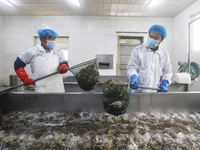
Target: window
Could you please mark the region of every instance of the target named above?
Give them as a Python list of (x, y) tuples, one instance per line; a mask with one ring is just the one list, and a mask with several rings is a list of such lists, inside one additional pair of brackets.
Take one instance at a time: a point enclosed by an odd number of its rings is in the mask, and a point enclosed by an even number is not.
[(200, 15), (198, 18), (193, 20), (190, 25), (190, 48), (191, 52), (195, 52), (200, 51)]
[[(60, 48), (60, 50), (62, 50), (64, 54), (64, 56), (68, 62), (68, 58), (69, 44), (69, 37), (59, 36), (60, 37), (56, 38), (55, 43), (56, 41), (56, 46)], [(39, 44), (40, 42), (40, 40), (38, 36), (33, 37), (35, 38), (35, 45)]]

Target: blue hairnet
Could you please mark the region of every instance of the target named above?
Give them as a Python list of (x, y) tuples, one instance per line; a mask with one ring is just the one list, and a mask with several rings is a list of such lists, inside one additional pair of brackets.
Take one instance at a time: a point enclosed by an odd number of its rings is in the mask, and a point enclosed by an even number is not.
[(58, 36), (58, 34), (54, 31), (50, 29), (39, 29), (38, 31), (39, 39), (42, 35), (42, 37), (47, 37), (51, 36), (57, 38)]
[(166, 28), (160, 25), (154, 25), (152, 26), (151, 26), (148, 32), (150, 35), (151, 32), (159, 34), (162, 38), (166, 38), (167, 32), (167, 30), (165, 29)]

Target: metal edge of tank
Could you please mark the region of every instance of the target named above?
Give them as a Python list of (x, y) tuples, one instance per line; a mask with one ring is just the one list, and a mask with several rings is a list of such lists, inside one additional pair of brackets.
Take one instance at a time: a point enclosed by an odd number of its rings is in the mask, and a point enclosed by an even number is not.
[[(181, 92), (188, 91), (190, 86), (187, 84), (182, 84), (172, 83), (169, 87), (169, 92)], [(79, 86), (77, 82), (64, 82), (65, 91), (68, 92), (84, 92), (84, 90), (82, 90)], [(95, 87), (94, 92), (101, 92), (103, 91), (101, 83), (100, 83)]]
[(131, 113), (134, 112), (176, 112), (180, 111), (187, 112), (192, 111), (196, 112), (200, 111), (200, 92), (170, 92), (166, 93), (139, 93), (131, 94), (131, 96), (128, 110), (126, 111)]
[[(27, 93), (13, 92), (0, 97), (0, 107), (3, 112), (16, 111), (40, 112), (46, 111), (49, 112), (70, 112), (68, 113), (75, 112), (105, 112), (102, 101), (103, 93), (101, 92), (69, 92), (61, 94), (59, 93), (44, 93), (46, 94)], [(154, 111), (158, 112), (163, 111), (161, 112), (172, 111), (200, 111), (200, 92), (171, 92), (167, 93), (132, 93), (130, 97), (129, 106), (126, 113), (143, 112), (150, 112)]]

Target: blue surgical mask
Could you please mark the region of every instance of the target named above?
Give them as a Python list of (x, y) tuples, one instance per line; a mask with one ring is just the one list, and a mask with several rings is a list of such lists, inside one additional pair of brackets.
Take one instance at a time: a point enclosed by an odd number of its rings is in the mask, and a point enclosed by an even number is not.
[(53, 49), (54, 46), (55, 48), (55, 41), (53, 41), (47, 40), (47, 43), (45, 44), (49, 49)]
[(148, 45), (149, 48), (154, 48), (158, 46), (159, 41), (156, 40), (152, 38), (148, 38), (148, 43), (147, 41)]

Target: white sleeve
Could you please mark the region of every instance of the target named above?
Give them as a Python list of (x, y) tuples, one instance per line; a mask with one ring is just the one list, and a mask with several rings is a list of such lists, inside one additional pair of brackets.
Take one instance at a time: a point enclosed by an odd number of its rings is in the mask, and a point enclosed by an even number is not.
[(169, 53), (167, 52), (166, 56), (165, 60), (166, 58), (165, 63), (163, 70), (163, 75), (162, 79), (170, 81), (168, 82), (171, 83), (172, 73), (172, 68), (169, 56)]
[(65, 61), (67, 61), (64, 56), (64, 55), (63, 51), (59, 49), (59, 55), (60, 53), (59, 58), (59, 63), (61, 63)]
[(138, 76), (137, 72), (138, 72), (139, 65), (138, 52), (138, 48), (136, 48), (138, 47), (134, 48), (131, 54), (131, 56), (129, 62), (127, 66), (127, 73), (129, 80), (133, 74), (136, 74)]
[(32, 62), (33, 57), (32, 53), (33, 55), (33, 50), (35, 49), (31, 48), (21, 53), (21, 55), (19, 55), (19, 58), (26, 64), (30, 64), (31, 60)]
[(65, 61), (67, 61), (64, 56), (64, 54), (62, 50), (61, 50), (57, 47), (55, 47), (54, 51), (55, 49), (55, 51), (59, 56), (59, 63), (61, 63)]

